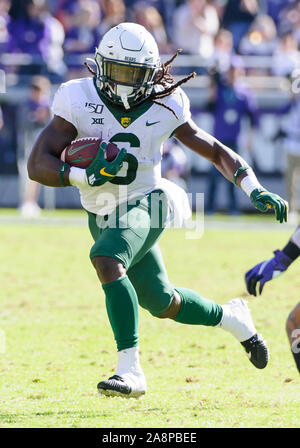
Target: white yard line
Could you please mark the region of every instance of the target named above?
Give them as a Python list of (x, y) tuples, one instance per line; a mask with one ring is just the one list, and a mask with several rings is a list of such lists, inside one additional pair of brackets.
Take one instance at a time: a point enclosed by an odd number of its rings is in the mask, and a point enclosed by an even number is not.
[(6, 225), (29, 226), (86, 226), (88, 222), (87, 218), (71, 218), (64, 217), (66, 218), (58, 217), (41, 217), (33, 219), (24, 218), (20, 216), (0, 215), (0, 225)]
[[(264, 220), (260, 222), (258, 220), (254, 222), (250, 219), (230, 218), (214, 218), (210, 216), (205, 218), (204, 227), (207, 230), (222, 230), (233, 231), (237, 230), (246, 231), (252, 230), (287, 231), (292, 231), (297, 226), (298, 222), (292, 222), (281, 224), (276, 221), (272, 222)], [(57, 216), (49, 217), (41, 217), (33, 219), (23, 218), (22, 216), (5, 214), (0, 214), (0, 225), (35, 226), (87, 226), (88, 222), (87, 218), (81, 217), (61, 217)]]

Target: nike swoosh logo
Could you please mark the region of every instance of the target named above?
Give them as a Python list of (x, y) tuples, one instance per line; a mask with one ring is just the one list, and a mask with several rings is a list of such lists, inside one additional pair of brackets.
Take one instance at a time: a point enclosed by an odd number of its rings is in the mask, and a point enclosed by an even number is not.
[(90, 144), (86, 144), (76, 148), (72, 148), (68, 151), (68, 155), (72, 156), (74, 154), (82, 149), (86, 148), (87, 147), (92, 146), (96, 143), (88, 143)]
[(105, 172), (105, 168), (104, 167), (100, 170), (100, 174), (108, 177), (115, 177), (115, 175), (111, 175), (111, 174)]
[(151, 123), (147, 121), (146, 124), (146, 126), (151, 126), (156, 124), (160, 122), (161, 121), (151, 122)]

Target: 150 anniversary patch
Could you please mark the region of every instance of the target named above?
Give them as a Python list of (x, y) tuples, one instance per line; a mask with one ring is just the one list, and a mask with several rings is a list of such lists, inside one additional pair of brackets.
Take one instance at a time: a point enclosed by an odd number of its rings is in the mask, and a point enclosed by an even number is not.
[(104, 108), (103, 104), (99, 104), (87, 102), (85, 104), (85, 108), (87, 108), (88, 109), (90, 113), (101, 114), (103, 112), (103, 108)]

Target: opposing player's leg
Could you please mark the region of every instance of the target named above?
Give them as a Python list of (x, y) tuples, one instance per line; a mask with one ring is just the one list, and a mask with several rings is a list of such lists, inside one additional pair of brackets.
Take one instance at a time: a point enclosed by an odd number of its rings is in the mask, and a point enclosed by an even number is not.
[(290, 313), (286, 322), (286, 330), (289, 340), (291, 348), (292, 353), (296, 363), (297, 368), (300, 374), (300, 301)]
[[(107, 217), (97, 217), (89, 213), (89, 223), (91, 232), (96, 242), (91, 250), (91, 259), (102, 285), (105, 295), (107, 312), (117, 345), (118, 353), (118, 363), (115, 375), (98, 384), (99, 391), (107, 395), (119, 395), (131, 397), (138, 397), (146, 392), (146, 381), (139, 362), (138, 345), (138, 299), (135, 289), (127, 275), (128, 268), (139, 260), (153, 245), (160, 236), (164, 228), (163, 224), (165, 216), (167, 201), (164, 195), (160, 196), (156, 194), (144, 196), (134, 205), (129, 205), (125, 208), (121, 207), (114, 213)], [(151, 227), (151, 209), (156, 205), (161, 219), (156, 227)]]
[(157, 244), (145, 255), (141, 261), (128, 270), (128, 275), (136, 291), (140, 305), (145, 308), (154, 316), (161, 318), (169, 318), (184, 324), (199, 325), (218, 327), (228, 331), (242, 344), (248, 355), (251, 362), (258, 368), (264, 368), (268, 362), (268, 349), (262, 337), (257, 333), (251, 317), (247, 302), (239, 298), (230, 301), (224, 305), (220, 305), (212, 300), (206, 299), (193, 290), (180, 287), (174, 287), (170, 284), (160, 251)]

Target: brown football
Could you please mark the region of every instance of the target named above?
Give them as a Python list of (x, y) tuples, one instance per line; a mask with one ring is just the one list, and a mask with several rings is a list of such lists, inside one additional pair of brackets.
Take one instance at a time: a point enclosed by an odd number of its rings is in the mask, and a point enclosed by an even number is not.
[[(95, 158), (98, 152), (102, 139), (94, 137), (88, 137), (86, 138), (82, 138), (72, 141), (71, 144), (66, 147), (61, 154), (61, 160), (67, 163), (72, 166), (75, 166), (81, 168), (87, 168), (92, 162)], [(115, 159), (119, 152), (118, 147), (114, 144), (109, 142), (107, 145), (105, 155), (106, 160), (110, 162)]]

